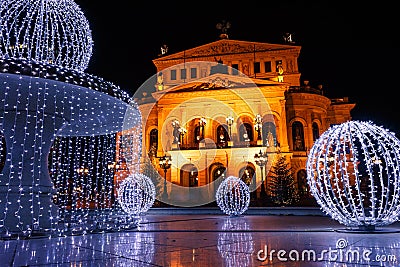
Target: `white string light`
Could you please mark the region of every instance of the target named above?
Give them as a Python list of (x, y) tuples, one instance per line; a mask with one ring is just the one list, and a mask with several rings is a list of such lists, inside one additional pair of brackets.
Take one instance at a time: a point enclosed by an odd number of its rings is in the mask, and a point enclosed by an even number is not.
[(351, 227), (356, 227), (368, 229), (373, 229), (377, 226), (389, 225), (399, 219), (400, 211), (400, 141), (393, 133), (382, 127), (377, 126), (372, 122), (350, 121), (338, 125), (334, 125), (321, 135), (312, 148), (307, 161), (307, 177), (311, 192), (323, 211), (342, 224)]
[(153, 183), (150, 178), (145, 175), (138, 173), (134, 173), (136, 174), (131, 175), (120, 183), (118, 190), (118, 199), (119, 203), (124, 211), (128, 214), (133, 216), (137, 216), (141, 215), (145, 213), (151, 208), (154, 203), (155, 199), (155, 187)]
[(238, 216), (244, 213), (248, 209), (250, 202), (250, 193), (249, 188), (240, 178), (233, 176), (229, 176), (221, 182), (217, 190), (216, 194), (216, 198), (217, 204), (222, 211), (226, 214), (230, 216)]
[(10, 58), (27, 59), (42, 63), (55, 65), (76, 70), (83, 71), (87, 68), (92, 52), (93, 41), (89, 24), (79, 6), (73, 0), (2, 0), (0, 6), (0, 29), (1, 33), (0, 42), (0, 58)]
[[(64, 234), (69, 233), (86, 233), (93, 231), (117, 230), (125, 227), (126, 219), (120, 216), (122, 211), (115, 198), (116, 184), (114, 180), (117, 171), (116, 164), (122, 157), (129, 162), (129, 170), (131, 174), (138, 170), (141, 156), (141, 115), (137, 105), (130, 95), (112, 83), (84, 72), (88, 65), (92, 52), (92, 39), (89, 25), (79, 7), (71, 0), (58, 1), (54, 0), (5, 0), (0, 3), (0, 156), (2, 171), (0, 175), (0, 235), (15, 234), (29, 236), (35, 232)], [(129, 135), (124, 135), (122, 142), (129, 153), (116, 155), (117, 133), (129, 129)]]
[(217, 247), (219, 252), (221, 256), (225, 261), (225, 266), (229, 267), (244, 266), (252, 266), (252, 256), (255, 250), (255, 242), (251, 232), (251, 229), (247, 221), (240, 217), (234, 218), (228, 217), (224, 222), (221, 231), (218, 235), (218, 240)]

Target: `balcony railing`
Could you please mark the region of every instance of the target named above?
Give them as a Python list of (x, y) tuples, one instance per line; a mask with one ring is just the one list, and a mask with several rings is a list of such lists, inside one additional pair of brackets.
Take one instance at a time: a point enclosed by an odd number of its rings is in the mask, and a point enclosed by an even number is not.
[(309, 86), (290, 86), (289, 91), (288, 89), (287, 93), (310, 93), (314, 94), (323, 95), (323, 90), (318, 88), (313, 88)]
[(257, 141), (248, 141), (250, 142), (242, 141), (238, 141), (240, 142), (235, 142), (234, 141), (233, 146), (229, 147), (226, 142), (226, 144), (221, 143), (217, 144), (213, 143), (205, 143), (203, 147), (199, 146), (199, 144), (196, 145), (182, 144), (178, 146), (180, 147), (172, 150), (189, 150), (208, 149), (217, 149), (236, 148), (255, 147), (257, 147), (261, 145), (257, 145)]

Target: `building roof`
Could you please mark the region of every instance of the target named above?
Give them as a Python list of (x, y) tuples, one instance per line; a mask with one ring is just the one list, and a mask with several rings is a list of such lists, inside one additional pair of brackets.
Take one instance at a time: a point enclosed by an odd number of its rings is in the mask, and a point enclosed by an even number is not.
[(299, 53), (302, 46), (291, 45), (287, 44), (276, 44), (246, 41), (226, 39), (222, 39), (217, 41), (209, 43), (189, 49), (179, 52), (165, 55), (153, 60), (153, 62), (157, 67), (157, 62), (178, 60), (185, 59), (199, 60), (199, 58), (212, 57), (217, 57), (225, 55), (244, 54), (248, 53), (271, 52), (278, 52), (283, 51), (287, 52), (291, 50), (294, 52)]

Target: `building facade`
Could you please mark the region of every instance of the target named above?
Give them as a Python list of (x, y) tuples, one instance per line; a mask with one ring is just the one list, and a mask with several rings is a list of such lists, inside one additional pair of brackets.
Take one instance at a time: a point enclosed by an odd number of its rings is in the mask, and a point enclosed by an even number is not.
[[(139, 105), (143, 120), (142, 145), (142, 155), (146, 155), (162, 177), (166, 176), (162, 201), (173, 205), (194, 206), (205, 204), (215, 199), (215, 194), (218, 184), (224, 177), (231, 176), (241, 177), (250, 187), (251, 191), (259, 197), (262, 183), (269, 194), (268, 173), (278, 154), (286, 156), (293, 170), (299, 194), (304, 198), (310, 197), (307, 186), (306, 169), (307, 154), (317, 138), (332, 125), (351, 120), (351, 111), (356, 104), (349, 102), (347, 97), (332, 99), (325, 96), (322, 86), (311, 86), (307, 80), (302, 82), (298, 64), (301, 47), (293, 44), (276, 44), (242, 41), (224, 38), (214, 42), (173, 54), (166, 53), (153, 60), (158, 73), (135, 99)], [(170, 162), (169, 169), (164, 169), (159, 163), (166, 155)], [(261, 163), (255, 154), (260, 154), (267, 160)]]

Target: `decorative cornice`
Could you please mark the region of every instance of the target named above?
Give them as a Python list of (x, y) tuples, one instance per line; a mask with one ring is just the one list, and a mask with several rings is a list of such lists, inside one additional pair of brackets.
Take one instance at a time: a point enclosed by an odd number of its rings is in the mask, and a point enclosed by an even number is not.
[(222, 40), (200, 46), (187, 50), (173, 54), (169, 55), (153, 60), (153, 63), (156, 64), (156, 62), (165, 61), (169, 62), (171, 61), (186, 58), (184, 59), (196, 58), (209, 57), (213, 57), (234, 54), (259, 53), (264, 52), (278, 53), (283, 50), (287, 53), (292, 52), (297, 55), (300, 50), (300, 46), (286, 45), (265, 43), (230, 40)]

